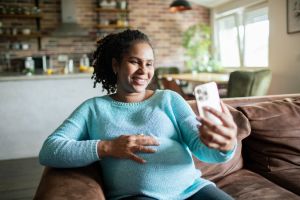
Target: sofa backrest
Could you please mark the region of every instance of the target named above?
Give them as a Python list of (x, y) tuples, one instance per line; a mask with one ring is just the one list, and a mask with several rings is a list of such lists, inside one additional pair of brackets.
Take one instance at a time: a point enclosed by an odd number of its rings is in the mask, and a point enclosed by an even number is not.
[(242, 153), (244, 161), (245, 167), (258, 173), (273, 182), (288, 190), (300, 195), (300, 187), (299, 183), (300, 177), (300, 95), (293, 95), (277, 100), (273, 100), (237, 107), (249, 120), (251, 127), (251, 132), (250, 136), (243, 140), (243, 149)]
[[(245, 138), (250, 134), (250, 126), (249, 122), (245, 116), (239, 111), (232, 107), (228, 105), (228, 107), (238, 128), (238, 146), (235, 154), (233, 158), (229, 161), (225, 163), (217, 164), (210, 164), (202, 162), (196, 158), (194, 156), (194, 162), (195, 160), (196, 167), (200, 169), (203, 177), (212, 181), (217, 181), (224, 177), (225, 176), (238, 170), (242, 168), (243, 168), (243, 159), (241, 153), (242, 145), (241, 141)], [(195, 101), (191, 101), (187, 101), (195, 113), (197, 115), (198, 115), (197, 106)]]
[(300, 170), (300, 97), (296, 98), (288, 98), (281, 100), (277, 100), (242, 106), (238, 108), (249, 120), (251, 127), (251, 135), (245, 140), (243, 145), (244, 149), (244, 155), (247, 166), (253, 170), (263, 172), (269, 172), (299, 168)]

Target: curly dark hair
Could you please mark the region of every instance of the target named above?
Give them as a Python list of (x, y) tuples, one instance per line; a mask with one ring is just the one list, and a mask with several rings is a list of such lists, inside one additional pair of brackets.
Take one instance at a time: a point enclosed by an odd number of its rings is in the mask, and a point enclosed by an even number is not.
[(119, 64), (122, 60), (123, 56), (131, 47), (133, 45), (138, 42), (146, 42), (152, 47), (149, 39), (147, 35), (138, 30), (132, 30), (128, 29), (124, 31), (117, 33), (113, 33), (106, 36), (97, 42), (97, 46), (96, 50), (93, 55), (93, 62), (92, 66), (94, 67), (94, 71), (91, 79), (94, 79), (94, 89), (98, 83), (102, 83), (103, 90), (106, 90), (108, 94), (116, 92), (117, 75), (113, 72), (112, 63), (112, 59), (115, 58)]

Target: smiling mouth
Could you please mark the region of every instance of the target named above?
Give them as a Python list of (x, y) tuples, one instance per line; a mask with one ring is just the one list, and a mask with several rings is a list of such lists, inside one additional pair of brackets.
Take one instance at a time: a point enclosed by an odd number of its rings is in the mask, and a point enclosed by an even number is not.
[(132, 78), (132, 79), (134, 83), (135, 84), (139, 85), (143, 85), (147, 84), (147, 80), (146, 79), (138, 78)]

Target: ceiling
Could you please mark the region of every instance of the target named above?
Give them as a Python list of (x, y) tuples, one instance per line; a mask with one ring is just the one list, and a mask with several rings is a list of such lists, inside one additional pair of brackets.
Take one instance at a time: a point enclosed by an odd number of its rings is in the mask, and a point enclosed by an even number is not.
[(227, 2), (232, 1), (230, 0), (190, 0), (190, 1), (203, 6), (211, 8), (218, 6)]

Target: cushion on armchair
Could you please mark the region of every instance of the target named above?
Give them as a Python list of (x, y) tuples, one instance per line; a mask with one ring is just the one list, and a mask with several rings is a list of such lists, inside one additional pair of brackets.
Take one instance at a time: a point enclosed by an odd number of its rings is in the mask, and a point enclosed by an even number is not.
[(287, 99), (261, 103), (245, 106), (238, 108), (240, 110), (247, 116), (251, 125), (251, 135), (243, 141), (243, 155), (246, 166), (282, 186), (287, 188), (300, 195), (300, 186), (298, 181), (300, 180), (300, 98), (291, 98)]

